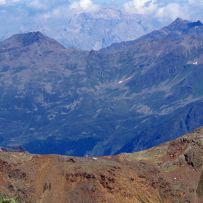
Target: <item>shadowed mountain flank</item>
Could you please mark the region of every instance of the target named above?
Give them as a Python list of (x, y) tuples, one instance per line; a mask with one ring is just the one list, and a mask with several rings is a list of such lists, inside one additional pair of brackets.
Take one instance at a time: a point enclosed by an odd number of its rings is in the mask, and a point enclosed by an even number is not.
[(55, 154), (83, 156), (88, 155), (108, 155), (126, 152), (132, 152), (149, 148), (169, 140), (175, 139), (183, 134), (203, 125), (203, 87), (201, 83), (203, 76), (203, 27), (201, 21), (193, 22), (186, 21), (179, 18), (171, 24), (160, 30), (154, 31), (134, 41), (119, 43), (98, 51), (87, 52), (74, 49), (66, 49), (62, 45), (39, 32), (33, 32), (14, 36), (0, 43), (0, 86), (1, 90), (0, 103), (0, 146), (5, 147), (21, 146), (32, 153)]

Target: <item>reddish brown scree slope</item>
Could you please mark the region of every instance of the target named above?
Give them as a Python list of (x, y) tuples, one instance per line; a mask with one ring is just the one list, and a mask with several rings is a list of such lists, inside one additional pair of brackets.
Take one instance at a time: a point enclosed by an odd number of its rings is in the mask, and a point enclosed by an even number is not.
[(138, 203), (183, 203), (187, 202), (196, 203), (203, 203), (203, 129), (198, 129), (192, 133), (174, 141), (146, 151), (132, 154), (124, 154), (117, 156), (110, 157), (86, 158), (81, 158), (58, 156), (46, 156), (32, 155), (24, 153), (0, 152), (0, 193), (9, 196), (18, 198), (20, 202), (41, 203)]

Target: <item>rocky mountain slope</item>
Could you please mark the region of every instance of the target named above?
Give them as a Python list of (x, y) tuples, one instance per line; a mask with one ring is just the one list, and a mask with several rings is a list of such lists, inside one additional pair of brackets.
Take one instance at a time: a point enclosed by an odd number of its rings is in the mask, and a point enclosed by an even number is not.
[(20, 202), (39, 203), (55, 202), (66, 203), (99, 203), (103, 202), (110, 203), (114, 202), (119, 203), (175, 203), (199, 203), (203, 202), (203, 129), (199, 129), (176, 140), (154, 148), (145, 151), (132, 154), (125, 154), (109, 157), (89, 157), (83, 158), (45, 155), (46, 156), (36, 155), (20, 152), (0, 152), (0, 192), (3, 196), (12, 197)]
[(148, 148), (175, 138), (191, 130), (203, 125), (203, 87), (201, 82), (203, 78), (203, 26), (201, 22), (190, 22), (178, 19), (167, 27), (144, 36), (134, 41), (119, 43), (98, 51), (86, 52), (74, 49), (67, 49), (55, 41), (38, 32), (16, 35), (0, 43), (0, 86), (1, 90), (0, 103), (0, 146), (21, 146), (33, 153), (52, 153), (83, 156), (88, 154), (95, 155), (104, 155), (117, 154), (123, 152), (131, 152)]

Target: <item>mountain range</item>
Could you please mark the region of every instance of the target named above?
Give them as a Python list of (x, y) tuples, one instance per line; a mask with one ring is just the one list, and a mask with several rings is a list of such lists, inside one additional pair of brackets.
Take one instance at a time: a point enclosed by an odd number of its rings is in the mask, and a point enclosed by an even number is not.
[(18, 152), (0, 151), (0, 202), (15, 203), (46, 203), (48, 202), (53, 203), (57, 202), (64, 203), (113, 203), (111, 202), (121, 203), (199, 203), (203, 202), (203, 129), (201, 128), (176, 140), (172, 141), (146, 151), (130, 154), (121, 154), (116, 156), (98, 157), (88, 157), (84, 158), (60, 156), (40, 155), (34, 155), (24, 152)]
[(161, 27), (162, 23), (157, 20), (150, 18), (146, 16), (136, 14), (132, 14), (113, 8), (104, 8), (94, 13), (88, 12), (70, 13), (67, 11), (66, 17), (59, 20), (55, 19), (37, 19), (36, 21), (29, 19), (30, 23), (26, 23), (23, 27), (21, 22), (18, 26), (18, 20), (16, 26), (5, 25), (0, 34), (0, 39), (4, 39), (17, 30), (19, 30), (19, 32), (38, 31), (42, 32), (51, 37), (52, 37), (61, 43), (66, 47), (70, 48), (75, 48), (85, 50), (98, 50), (105, 47), (109, 46), (113, 43), (124, 41), (133, 40), (143, 35)]
[(30, 152), (44, 154), (51, 153), (82, 156), (89, 155), (109, 155), (146, 149), (177, 137), (193, 129), (203, 125), (203, 86), (201, 82), (203, 78), (203, 25), (200, 21), (191, 22), (178, 18), (171, 24), (159, 30), (154, 31), (136, 40), (114, 44), (98, 51), (83, 51), (71, 48), (66, 48), (56, 41), (38, 32), (33, 32), (15, 35), (5, 40), (0, 43), (0, 86), (1, 90), (0, 103), (0, 145), (4, 147), (21, 146)]

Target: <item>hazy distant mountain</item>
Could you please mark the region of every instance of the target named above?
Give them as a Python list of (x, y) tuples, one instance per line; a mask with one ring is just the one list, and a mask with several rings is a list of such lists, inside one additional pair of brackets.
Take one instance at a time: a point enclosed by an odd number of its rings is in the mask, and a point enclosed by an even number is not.
[[(39, 30), (47, 35), (56, 39), (68, 48), (72, 47), (84, 50), (89, 50), (93, 49), (97, 50), (108, 46), (112, 44), (112, 43), (124, 41), (133, 40), (157, 28), (160, 28), (160, 23), (155, 21), (154, 19), (150, 19), (144, 16), (133, 14), (126, 13), (119, 10), (107, 8), (109, 9), (104, 8), (96, 13), (72, 13), (64, 19), (60, 21), (52, 21), (42, 22), (42, 25), (37, 22), (33, 22), (23, 28), (22, 31), (25, 32), (32, 30)], [(10, 32), (6, 33), (5, 34), (3, 30), (0, 35), (0, 39), (3, 37), (8, 36)]]
[(55, 33), (55, 36), (58, 36), (58, 40), (62, 43), (67, 47), (74, 47), (86, 50), (96, 49), (97, 50), (108, 46), (113, 43), (125, 41), (133, 40), (147, 33), (160, 26), (157, 22), (153, 22), (148, 19), (142, 16), (122, 13), (121, 11), (117, 10), (110, 9), (106, 9), (96, 14), (87, 13), (75, 14), (71, 18), (67, 20), (66, 25), (63, 30), (58, 30), (60, 34)]
[(32, 152), (39, 153), (56, 153), (76, 155), (94, 154), (99, 155), (134, 151), (147, 148), (176, 137), (192, 129), (203, 125), (203, 87), (201, 82), (203, 78), (203, 26), (201, 22), (189, 22), (178, 18), (176, 21), (161, 30), (153, 32), (134, 41), (119, 43), (98, 51), (85, 52), (73, 49), (66, 49), (61, 45), (38, 32), (16, 35), (0, 43), (0, 86), (1, 90), (0, 109), (0, 145), (21, 145)]

